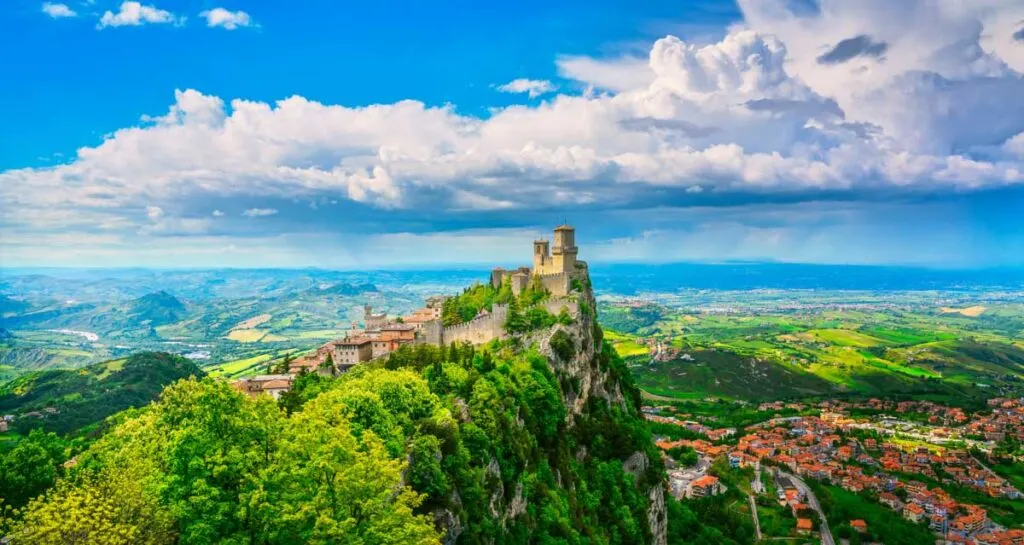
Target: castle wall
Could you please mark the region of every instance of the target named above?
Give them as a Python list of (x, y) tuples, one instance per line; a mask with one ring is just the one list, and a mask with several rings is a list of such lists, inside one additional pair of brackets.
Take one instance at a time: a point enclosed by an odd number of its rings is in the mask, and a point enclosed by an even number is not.
[(473, 344), (483, 344), (497, 338), (501, 338), (504, 334), (504, 324), (507, 318), (508, 310), (507, 305), (497, 305), (492, 306), (492, 312), (485, 316), (478, 317), (468, 322), (443, 328), (443, 344), (449, 344), (453, 342), (469, 342)]
[(549, 269), (552, 264), (549, 242), (546, 240), (541, 239), (534, 242), (533, 265), (533, 271), (543, 271)]
[(571, 282), (569, 274), (562, 272), (557, 273), (541, 275), (539, 277), (541, 284), (555, 297), (561, 297), (569, 294)]
[(494, 289), (500, 288), (506, 276), (507, 276), (512, 272), (506, 270), (502, 268), (494, 268), (491, 273), (491, 284)]
[(512, 293), (517, 296), (528, 286), (530, 278), (529, 274), (520, 274), (519, 273), (511, 275), (511, 285)]
[(575, 316), (578, 315), (579, 309), (578, 303), (563, 297), (556, 298), (553, 298), (544, 303), (545, 309), (550, 313), (557, 316), (563, 308), (566, 308), (571, 316)]
[(441, 319), (436, 319), (424, 323), (421, 329), (423, 336), (423, 342), (437, 346), (443, 345), (443, 332), (444, 328)]
[(508, 306), (495, 304), (491, 313), (460, 324), (444, 327), (440, 319), (425, 323), (423, 329), (423, 342), (437, 346), (447, 345), (453, 342), (459, 343), (466, 342), (473, 344), (482, 344), (504, 336), (504, 326), (508, 313)]

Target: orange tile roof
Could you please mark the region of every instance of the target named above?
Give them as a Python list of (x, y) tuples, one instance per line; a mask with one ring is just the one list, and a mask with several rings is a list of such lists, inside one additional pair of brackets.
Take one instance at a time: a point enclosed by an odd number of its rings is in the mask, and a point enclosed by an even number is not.
[(719, 480), (716, 476), (706, 475), (697, 479), (692, 482), (692, 486), (699, 487), (705, 487), (715, 485), (717, 484)]

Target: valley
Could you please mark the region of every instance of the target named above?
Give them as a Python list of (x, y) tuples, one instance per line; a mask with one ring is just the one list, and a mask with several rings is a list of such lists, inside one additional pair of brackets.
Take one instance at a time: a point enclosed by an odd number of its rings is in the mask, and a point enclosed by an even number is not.
[(344, 336), (363, 316), (363, 305), (371, 305), (386, 312), (399, 315), (419, 306), (429, 294), (457, 291), (471, 279), (480, 278), (480, 271), (418, 271), (347, 273), (325, 271), (257, 270), (163, 271), (53, 271), (19, 275), (5, 269), (0, 288), (0, 381), (31, 370), (78, 367), (125, 356), (138, 351), (164, 351), (184, 356), (213, 373), (232, 377), (259, 373), (270, 360), (305, 351), (327, 341)]
[[(949, 291), (890, 292), (876, 291), (792, 290), (715, 291), (683, 290), (675, 293), (634, 296), (606, 295), (600, 298), (603, 320), (620, 355), (628, 360), (640, 386), (650, 395), (670, 398), (785, 399), (840, 395), (921, 396), (979, 403), (992, 396), (1017, 395), (1024, 390), (1024, 306), (1021, 292)], [(950, 307), (974, 309), (967, 315), (949, 311)], [(983, 300), (985, 311), (979, 312), (980, 305), (965, 306)]]

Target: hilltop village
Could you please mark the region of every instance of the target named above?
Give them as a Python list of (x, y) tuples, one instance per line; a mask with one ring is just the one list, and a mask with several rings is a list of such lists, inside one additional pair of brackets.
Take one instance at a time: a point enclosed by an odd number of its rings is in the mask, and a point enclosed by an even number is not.
[[(439, 295), (427, 299), (425, 306), (401, 317), (390, 317), (384, 313), (375, 313), (371, 306), (364, 306), (362, 328), (355, 327), (343, 338), (328, 342), (311, 352), (289, 362), (286, 374), (261, 375), (235, 381), (235, 387), (253, 396), (265, 393), (277, 398), (290, 389), (293, 379), (301, 373), (312, 372), (329, 375), (344, 373), (359, 364), (383, 358), (405, 345), (423, 343), (438, 346), (467, 342), (474, 345), (480, 345), (508, 335), (505, 326), (509, 310), (507, 304), (494, 304), (490, 310), (482, 309), (469, 320), (446, 323), (443, 317), (447, 296)], [(554, 228), (553, 241), (538, 239), (533, 242), (533, 267), (523, 266), (512, 270), (496, 267), (490, 273), (489, 284), (496, 289), (508, 284), (513, 295), (518, 296), (532, 286), (549, 294), (542, 306), (553, 315), (564, 309), (574, 314), (578, 309), (576, 302), (569, 297), (574, 282), (587, 277), (586, 263), (577, 259), (578, 253), (574, 227), (564, 224)]]

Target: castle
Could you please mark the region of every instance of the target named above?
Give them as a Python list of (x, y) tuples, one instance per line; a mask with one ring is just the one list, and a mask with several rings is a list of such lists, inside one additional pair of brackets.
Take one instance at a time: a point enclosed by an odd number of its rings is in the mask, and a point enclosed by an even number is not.
[[(353, 333), (345, 338), (326, 343), (315, 351), (291, 362), (289, 370), (293, 375), (303, 370), (326, 373), (343, 372), (360, 363), (382, 357), (404, 344), (423, 343), (442, 346), (455, 342), (467, 342), (479, 345), (505, 336), (504, 326), (508, 316), (508, 304), (494, 304), (489, 312), (485, 309), (468, 322), (445, 326), (441, 318), (445, 297), (430, 297), (425, 307), (393, 322), (385, 313), (375, 313), (370, 305), (364, 306), (364, 328), (361, 332), (353, 325)], [(499, 267), (492, 270), (490, 280), (493, 287), (500, 288), (507, 279), (514, 295), (520, 295), (533, 281), (550, 291), (551, 298), (543, 304), (547, 311), (555, 315), (564, 307), (573, 313), (578, 312), (578, 304), (568, 297), (572, 287), (572, 280), (586, 275), (586, 263), (577, 260), (578, 249), (575, 244), (575, 230), (567, 224), (554, 228), (554, 245), (544, 238), (533, 242), (533, 266), (507, 270)], [(334, 368), (329, 371), (323, 367), (329, 356)]]
[(510, 281), (513, 293), (518, 296), (534, 278), (550, 292), (552, 296), (561, 297), (569, 293), (571, 286), (571, 278), (577, 268), (577, 259), (578, 249), (575, 244), (575, 229), (566, 224), (554, 228), (554, 246), (550, 247), (548, 239), (536, 239), (533, 244), (533, 268), (521, 267), (514, 270), (508, 270), (498, 267), (493, 269), (491, 275), (491, 284), (496, 288), (501, 286), (507, 277)]

